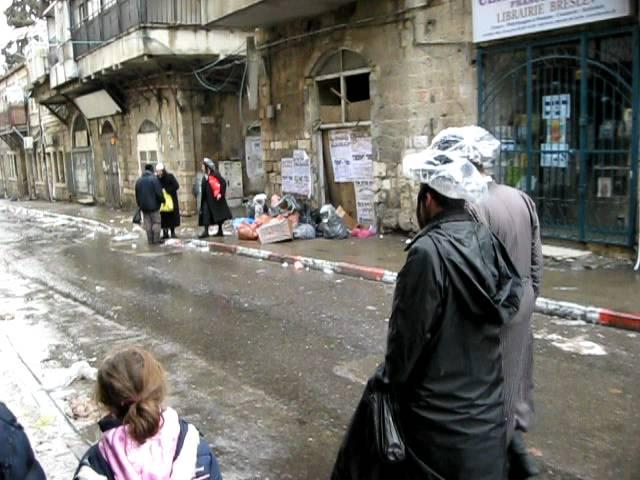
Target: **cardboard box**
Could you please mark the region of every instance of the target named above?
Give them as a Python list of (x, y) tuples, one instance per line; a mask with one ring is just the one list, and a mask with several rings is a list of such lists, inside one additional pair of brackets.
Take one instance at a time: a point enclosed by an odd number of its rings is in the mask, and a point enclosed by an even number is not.
[(345, 211), (342, 206), (339, 206), (336, 210), (337, 215), (338, 215), (349, 230), (352, 230), (357, 227), (358, 224), (356, 220)]
[(287, 218), (274, 220), (264, 225), (257, 230), (260, 242), (264, 244), (274, 243), (293, 239), (293, 230), (291, 224)]

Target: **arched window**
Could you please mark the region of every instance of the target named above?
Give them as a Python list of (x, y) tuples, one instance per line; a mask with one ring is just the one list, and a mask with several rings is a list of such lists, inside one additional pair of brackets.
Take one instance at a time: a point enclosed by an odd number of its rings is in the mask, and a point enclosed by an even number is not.
[(138, 131), (137, 138), (137, 148), (139, 163), (139, 169), (140, 173), (143, 171), (146, 164), (156, 164), (160, 159), (159, 154), (160, 148), (159, 129), (154, 123), (146, 119), (141, 125)]
[(312, 71), (317, 85), (320, 108), (320, 119), (325, 126), (330, 125), (350, 124), (354, 123), (365, 124), (370, 120), (370, 98), (369, 77), (371, 71), (365, 58), (350, 50), (343, 49), (324, 57)]

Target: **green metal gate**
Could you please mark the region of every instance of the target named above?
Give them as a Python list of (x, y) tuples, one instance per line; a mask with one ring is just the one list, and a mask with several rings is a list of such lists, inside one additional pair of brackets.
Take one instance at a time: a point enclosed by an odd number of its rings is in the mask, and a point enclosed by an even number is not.
[(544, 236), (591, 242), (632, 245), (635, 238), (638, 179), (638, 119), (640, 100), (640, 46), (637, 26), (598, 34), (586, 32), (543, 41), (503, 45), (478, 50), (478, 90), (479, 122), (502, 141), (501, 155), (493, 173), (499, 180), (528, 192), (536, 202)]

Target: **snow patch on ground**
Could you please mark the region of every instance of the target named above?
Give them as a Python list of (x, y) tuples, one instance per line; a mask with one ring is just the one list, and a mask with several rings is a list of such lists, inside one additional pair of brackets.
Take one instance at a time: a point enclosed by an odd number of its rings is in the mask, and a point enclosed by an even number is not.
[(570, 338), (564, 337), (555, 333), (550, 334), (545, 331), (535, 332), (533, 337), (539, 340), (547, 340), (554, 346), (566, 352), (587, 356), (601, 356), (608, 355), (604, 347), (590, 340), (587, 340), (586, 335), (581, 335)]

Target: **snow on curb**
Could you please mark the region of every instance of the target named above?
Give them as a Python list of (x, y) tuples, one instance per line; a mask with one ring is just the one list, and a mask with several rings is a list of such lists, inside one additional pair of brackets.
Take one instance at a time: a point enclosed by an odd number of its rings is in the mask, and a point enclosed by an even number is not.
[(39, 209), (13, 205), (0, 205), (0, 211), (6, 211), (16, 215), (24, 216), (28, 218), (50, 218), (64, 221), (67, 223), (80, 225), (91, 230), (111, 234), (118, 233), (116, 232), (120, 231), (102, 222), (82, 217), (73, 216), (59, 213), (51, 212)]

